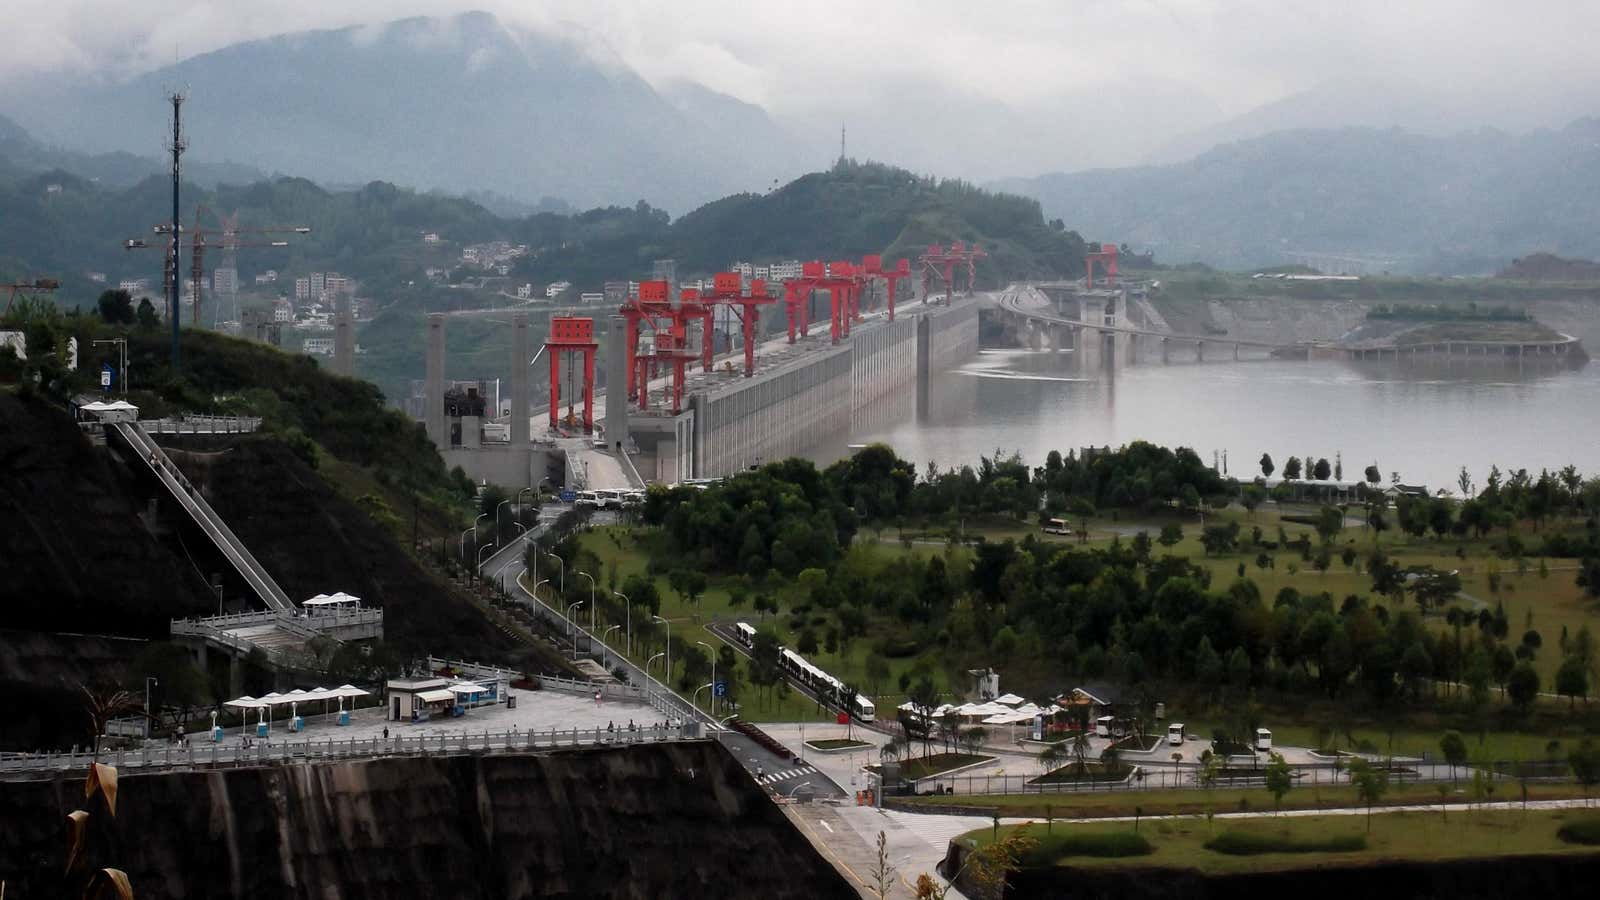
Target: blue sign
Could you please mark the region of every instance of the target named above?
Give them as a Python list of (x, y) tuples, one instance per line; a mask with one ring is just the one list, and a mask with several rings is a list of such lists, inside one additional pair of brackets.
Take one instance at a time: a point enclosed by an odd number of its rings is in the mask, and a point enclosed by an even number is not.
[(559, 499), (563, 502), (570, 503), (575, 501), (577, 495), (575, 491), (571, 490), (563, 490), (559, 492)]
[(724, 681), (718, 681), (714, 683), (713, 692), (716, 697), (722, 697), (726, 696), (727, 690), (727, 683)]
[(103, 364), (100, 379), (100, 383), (103, 388), (109, 388), (113, 385), (115, 378), (114, 369), (108, 364)]

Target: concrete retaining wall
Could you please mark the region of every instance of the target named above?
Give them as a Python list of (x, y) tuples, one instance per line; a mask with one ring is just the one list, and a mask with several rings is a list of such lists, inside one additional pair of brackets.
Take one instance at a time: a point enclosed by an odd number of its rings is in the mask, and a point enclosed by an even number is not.
[[(825, 436), (847, 433), (855, 412), (897, 391), (914, 392), (920, 371), (931, 372), (962, 363), (978, 351), (978, 300), (964, 297), (951, 306), (908, 306), (894, 323), (878, 322), (857, 329), (845, 343), (812, 352), (781, 369), (729, 384), (715, 391), (692, 395), (688, 404), (694, 411), (694, 476), (719, 477), (762, 463), (803, 453)], [(919, 320), (927, 320), (927, 360), (919, 360), (918, 340)]]

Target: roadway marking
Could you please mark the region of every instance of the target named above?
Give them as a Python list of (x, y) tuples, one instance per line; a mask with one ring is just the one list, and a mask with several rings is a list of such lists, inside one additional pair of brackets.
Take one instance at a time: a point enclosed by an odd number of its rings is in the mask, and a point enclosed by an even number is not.
[(819, 820), (819, 824), (821, 824), (830, 834), (835, 833), (831, 826), (825, 821)]
[(787, 780), (816, 771), (814, 767), (807, 764), (800, 766), (757, 777), (758, 783), (768, 785)]

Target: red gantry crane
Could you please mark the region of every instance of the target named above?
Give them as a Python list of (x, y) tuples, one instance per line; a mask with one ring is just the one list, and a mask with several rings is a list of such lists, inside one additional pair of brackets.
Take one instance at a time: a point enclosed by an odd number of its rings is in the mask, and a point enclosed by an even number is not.
[(1096, 262), (1100, 262), (1106, 275), (1106, 287), (1115, 288), (1118, 274), (1118, 245), (1110, 243), (1099, 244), (1099, 250), (1087, 250), (1085, 257), (1086, 274), (1085, 287), (1091, 290), (1094, 286), (1094, 270)]
[(945, 303), (949, 303), (955, 288), (955, 273), (958, 266), (964, 268), (966, 273), (966, 293), (970, 294), (975, 287), (975, 261), (987, 258), (986, 252), (976, 245), (969, 247), (960, 241), (953, 241), (947, 249), (938, 245), (930, 245), (927, 251), (919, 259), (922, 265), (923, 303), (927, 302), (932, 281), (935, 276), (941, 279), (945, 288)]
[(899, 281), (911, 275), (909, 259), (900, 259), (894, 269), (884, 269), (880, 255), (868, 255), (863, 257), (862, 270), (868, 278), (875, 280), (883, 280), (887, 287), (886, 301), (887, 317), (891, 323), (894, 319), (896, 294)]
[(767, 294), (765, 280), (752, 280), (748, 292), (744, 290), (742, 279), (738, 272), (725, 272), (714, 275), (711, 295), (706, 299), (702, 350), (706, 372), (710, 372), (712, 363), (712, 311), (716, 305), (727, 305), (741, 321), (744, 357), (744, 373), (747, 378), (753, 376), (755, 347), (759, 325), (760, 306), (776, 303), (776, 298)]

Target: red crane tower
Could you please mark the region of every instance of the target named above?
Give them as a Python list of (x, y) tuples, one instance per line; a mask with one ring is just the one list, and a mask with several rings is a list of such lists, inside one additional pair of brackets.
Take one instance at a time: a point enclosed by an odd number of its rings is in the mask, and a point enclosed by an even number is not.
[[(582, 424), (585, 433), (593, 432), (593, 400), (595, 377), (595, 360), (598, 347), (594, 334), (593, 319), (588, 317), (552, 316), (550, 320), (550, 335), (544, 343), (544, 351), (548, 354), (550, 363), (550, 388), (549, 425), (552, 430), (558, 429), (561, 380), (560, 371), (561, 354), (565, 352), (581, 354), (583, 359), (583, 384), (584, 400)], [(575, 425), (573, 398), (569, 396), (567, 413), (565, 419), (569, 426)]]
[(802, 274), (800, 278), (784, 280), (784, 302), (787, 321), (788, 342), (792, 344), (796, 341), (797, 325), (800, 337), (808, 336), (809, 303), (811, 294), (816, 287), (816, 283), (826, 277), (826, 268), (820, 260), (802, 263)]
[[(752, 377), (754, 370), (755, 342), (759, 324), (760, 306), (776, 303), (776, 298), (767, 295), (765, 280), (752, 280), (748, 293), (744, 290), (741, 276), (735, 271), (714, 274), (712, 292), (705, 309), (703, 347), (705, 370), (711, 372), (712, 354), (711, 310), (718, 304), (729, 306), (740, 319), (742, 326), (745, 377)], [(791, 319), (791, 341), (793, 327)]]
[(626, 332), (625, 345), (627, 376), (627, 396), (633, 396), (637, 386), (635, 381), (637, 348), (641, 332), (641, 324), (646, 325), (653, 331), (660, 331), (658, 322), (670, 322), (675, 315), (670, 300), (670, 284), (666, 281), (645, 281), (640, 283), (637, 295), (629, 298), (619, 310), (625, 321)]
[(695, 360), (697, 355), (688, 346), (686, 332), (686, 318), (673, 318), (667, 328), (656, 330), (653, 336), (652, 345), (648, 352), (635, 355), (637, 369), (633, 379), (637, 385), (639, 408), (647, 411), (649, 407), (649, 385), (651, 373), (664, 365), (670, 368), (672, 374), (670, 386), (671, 410), (673, 414), (680, 412), (686, 377), (685, 372), (687, 364)]
[(955, 273), (958, 266), (963, 267), (966, 273), (966, 293), (971, 294), (975, 285), (975, 264), (977, 260), (987, 258), (987, 254), (978, 245), (966, 246), (962, 241), (953, 241), (947, 249), (937, 245), (930, 245), (927, 251), (918, 259), (922, 263), (924, 304), (926, 302), (933, 277), (938, 275), (945, 287), (945, 301), (948, 305), (955, 288)]
[(1118, 271), (1118, 248), (1116, 244), (1105, 243), (1100, 245), (1098, 250), (1089, 250), (1085, 256), (1086, 275), (1085, 287), (1091, 290), (1094, 286), (1094, 268), (1096, 262), (1100, 262), (1105, 272), (1107, 287), (1115, 288)]
[(885, 280), (887, 287), (887, 297), (886, 304), (888, 321), (892, 322), (894, 318), (896, 293), (899, 280), (911, 275), (909, 259), (900, 259), (894, 269), (883, 269), (881, 255), (868, 255), (863, 257), (862, 269), (868, 278)]

